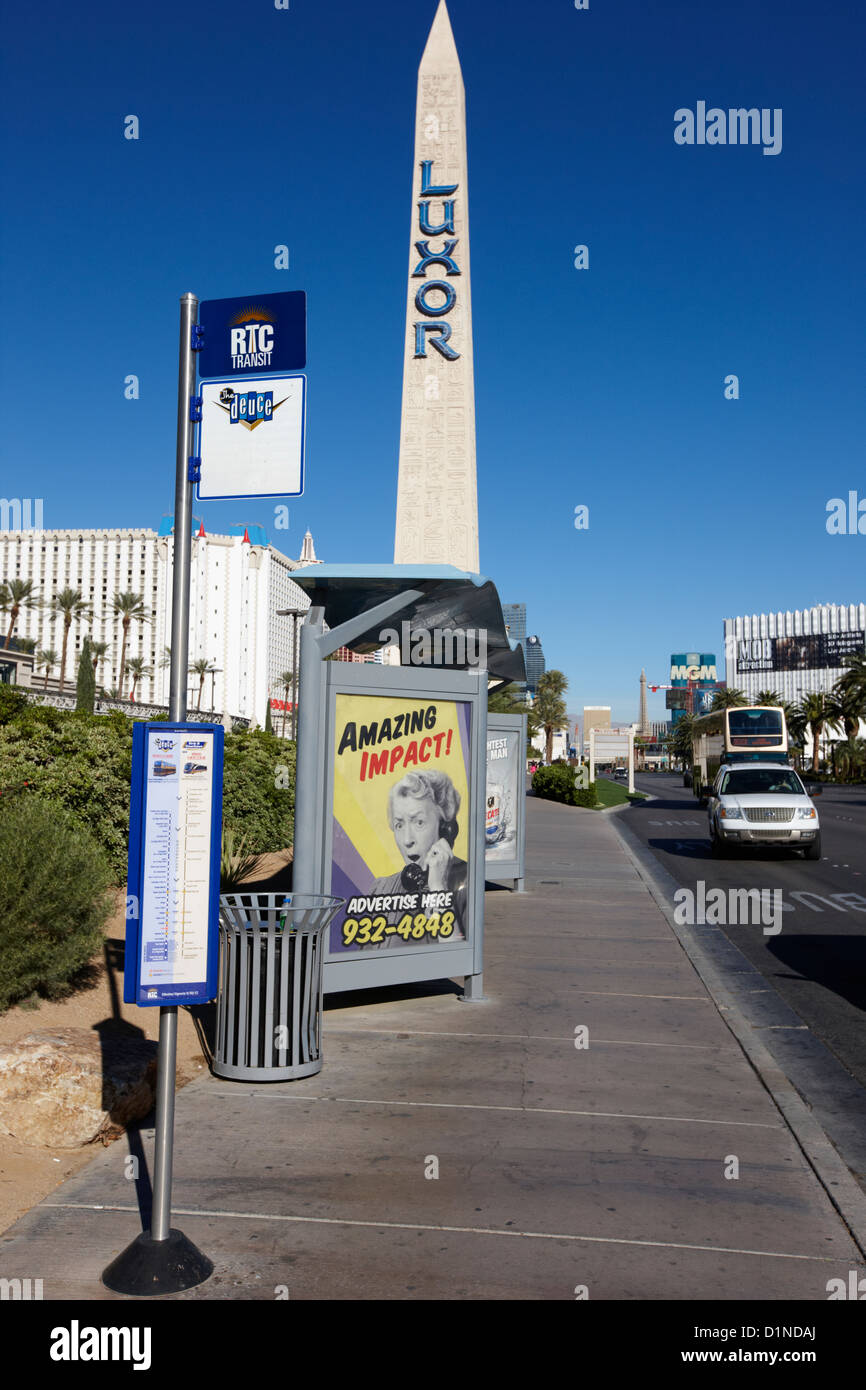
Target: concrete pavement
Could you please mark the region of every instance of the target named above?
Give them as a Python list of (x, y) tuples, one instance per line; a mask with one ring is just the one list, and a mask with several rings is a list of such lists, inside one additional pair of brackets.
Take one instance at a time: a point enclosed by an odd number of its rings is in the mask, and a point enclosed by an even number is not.
[[(862, 1254), (775, 1102), (724, 1020), (608, 816), (528, 799), (527, 893), (487, 892), (484, 1003), (464, 1004), (452, 983), (327, 1000), (324, 1070), (308, 1081), (268, 1086), (201, 1078), (178, 1094), (173, 1221), (214, 1261), (215, 1275), (178, 1299), (574, 1299), (584, 1289), (592, 1300), (827, 1299), (827, 1280), (865, 1272)], [(0, 1237), (0, 1277), (43, 1277), (45, 1299), (116, 1299), (98, 1283), (100, 1271), (139, 1231), (135, 1184), (124, 1176), (130, 1144), (113, 1145)], [(142, 1132), (143, 1190), (153, 1134)]]

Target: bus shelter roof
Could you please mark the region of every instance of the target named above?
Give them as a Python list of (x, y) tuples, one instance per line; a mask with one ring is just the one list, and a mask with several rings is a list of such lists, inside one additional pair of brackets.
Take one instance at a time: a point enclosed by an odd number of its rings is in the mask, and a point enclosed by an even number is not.
[[(311, 565), (291, 572), (291, 579), (309, 595), (312, 605), (324, 608), (324, 618), (332, 638), (340, 638), (340, 627), (351, 624), (353, 631), (340, 645), (359, 653), (370, 653), (384, 646), (380, 633), (390, 628), (401, 634), (401, 623), (408, 622), (413, 634), (434, 629), (483, 631), (486, 637), (487, 670), (502, 681), (525, 681), (525, 658), (521, 644), (510, 639), (506, 632), (501, 602), (494, 582), (479, 574), (466, 572), (449, 565), (428, 566), (357, 564), (353, 565)], [(398, 600), (401, 594), (405, 599), (384, 619), (375, 612), (386, 601)], [(370, 611), (370, 624), (358, 632), (355, 620)]]

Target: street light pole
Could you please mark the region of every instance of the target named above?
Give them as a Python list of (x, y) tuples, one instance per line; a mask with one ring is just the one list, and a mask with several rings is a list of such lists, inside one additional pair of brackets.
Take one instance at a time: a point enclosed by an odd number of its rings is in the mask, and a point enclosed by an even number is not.
[(297, 743), (297, 727), (298, 723), (297, 710), (298, 699), (300, 654), (298, 644), (298, 620), (306, 617), (307, 609), (288, 609), (286, 610), (278, 610), (277, 616), (291, 616), (293, 623), (292, 658), (292, 739)]

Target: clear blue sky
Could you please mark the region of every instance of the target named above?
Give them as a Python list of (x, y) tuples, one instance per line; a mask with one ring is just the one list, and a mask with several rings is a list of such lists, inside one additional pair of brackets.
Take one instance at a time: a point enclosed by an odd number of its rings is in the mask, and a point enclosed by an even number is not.
[[(865, 600), (866, 538), (826, 535), (826, 500), (865, 488), (863, 403), (865, 7), (850, 0), (595, 1), (582, 13), (568, 0), (449, 0), (467, 88), (481, 563), (506, 601), (524, 600), (549, 662), (570, 677), (569, 708), (609, 702), (618, 718), (636, 718), (639, 669), (664, 682), (671, 651), (721, 651), (722, 618), (742, 612)], [(48, 2), (8, 9), (4, 25), (2, 298), (3, 496), (42, 496), (47, 527), (154, 526), (173, 505), (178, 298), (187, 289), (204, 298), (305, 288), (309, 306), (307, 492), (290, 506), (291, 531), (274, 532), (271, 501), (203, 504), (208, 529), (255, 520), (292, 556), (308, 526), (325, 561), (392, 560), (416, 74), (436, 0), (294, 0), (285, 12), (265, 0), (185, 0), (155, 6)], [(783, 150), (675, 145), (673, 112), (701, 101), (721, 107), (783, 108)], [(290, 246), (291, 270), (273, 268), (275, 244)], [(590, 270), (573, 269), (575, 244), (589, 244)], [(123, 139), (123, 116), (139, 116), (141, 139)], [(577, 503), (590, 506), (590, 531), (573, 529)], [(740, 400), (723, 399), (726, 374), (739, 375)], [(140, 376), (140, 400), (123, 399), (128, 373)], [(649, 713), (665, 717), (660, 694)]]

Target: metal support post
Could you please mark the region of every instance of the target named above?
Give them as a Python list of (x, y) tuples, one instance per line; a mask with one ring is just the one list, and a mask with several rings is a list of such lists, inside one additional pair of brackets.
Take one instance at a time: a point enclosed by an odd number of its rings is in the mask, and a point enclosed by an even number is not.
[[(102, 1276), (107, 1287), (126, 1294), (141, 1295), (177, 1292), (203, 1282), (213, 1271), (213, 1265), (179, 1230), (171, 1230), (171, 1209), (177, 1042), (177, 1006), (160, 1007), (153, 1193), (151, 1225), (107, 1267)], [(192, 487), (190, 463), (194, 426), (191, 420), (190, 399), (195, 394), (196, 366), (191, 334), (197, 319), (198, 298), (189, 292), (181, 297), (173, 557), (172, 621), (169, 722), (182, 722), (186, 719), (189, 634)]]

